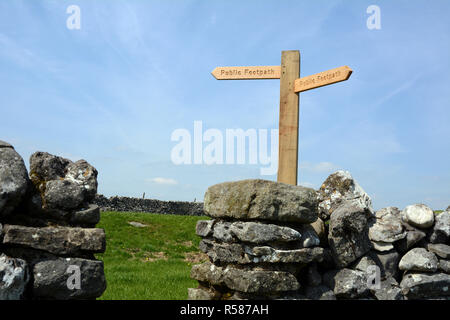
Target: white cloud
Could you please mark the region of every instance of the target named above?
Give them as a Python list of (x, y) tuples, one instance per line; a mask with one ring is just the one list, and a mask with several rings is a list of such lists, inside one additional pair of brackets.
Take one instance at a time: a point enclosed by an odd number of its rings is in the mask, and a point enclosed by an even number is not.
[(159, 184), (168, 185), (176, 185), (179, 183), (175, 180), (170, 178), (156, 177), (155, 178), (149, 179), (147, 181)]

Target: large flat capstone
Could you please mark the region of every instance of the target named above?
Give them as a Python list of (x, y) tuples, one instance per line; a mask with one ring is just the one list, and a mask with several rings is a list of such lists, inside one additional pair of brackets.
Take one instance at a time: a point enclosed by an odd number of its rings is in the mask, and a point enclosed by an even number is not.
[(310, 188), (292, 185), (265, 180), (257, 179), (250, 179), (241, 181), (220, 183), (209, 187), (205, 194), (204, 203), (204, 207), (206, 214), (212, 217), (223, 218), (231, 218), (243, 220), (265, 220), (304, 223), (310, 223), (315, 222), (318, 216), (317, 211), (318, 200), (316, 191)]

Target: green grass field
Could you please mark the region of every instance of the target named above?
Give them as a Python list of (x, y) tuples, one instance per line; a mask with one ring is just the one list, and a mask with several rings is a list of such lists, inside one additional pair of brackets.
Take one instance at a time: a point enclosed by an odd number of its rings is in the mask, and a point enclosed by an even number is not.
[[(107, 285), (107, 289), (99, 300), (114, 300), (118, 299), (137, 300), (178, 300), (187, 299), (187, 288), (197, 286), (197, 281), (192, 280), (189, 276), (192, 265), (205, 260), (205, 255), (199, 253), (198, 246), (200, 239), (195, 233), (196, 222), (206, 218), (202, 217), (167, 215), (143, 213), (117, 212), (102, 212), (100, 222), (96, 227), (105, 229), (107, 245), (105, 253), (96, 255), (97, 259), (103, 260)], [(134, 227), (128, 223), (132, 221), (147, 225), (144, 227)]]

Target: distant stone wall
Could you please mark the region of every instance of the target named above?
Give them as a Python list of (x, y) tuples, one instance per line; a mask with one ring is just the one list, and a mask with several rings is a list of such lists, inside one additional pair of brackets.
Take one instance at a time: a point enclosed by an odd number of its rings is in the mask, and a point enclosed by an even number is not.
[(127, 197), (122, 197), (116, 196), (108, 198), (100, 194), (97, 194), (93, 202), (98, 205), (102, 211), (113, 211), (136, 212), (143, 212), (164, 214), (183, 215), (200, 216), (204, 215), (203, 208), (203, 203), (199, 202), (169, 201), (164, 201), (153, 199), (146, 199)]

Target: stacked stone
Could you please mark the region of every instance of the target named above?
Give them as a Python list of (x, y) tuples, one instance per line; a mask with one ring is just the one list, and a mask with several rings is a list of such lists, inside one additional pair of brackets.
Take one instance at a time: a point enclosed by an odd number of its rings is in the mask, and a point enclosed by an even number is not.
[(191, 277), (199, 281), (199, 288), (189, 290), (189, 299), (321, 299), (366, 299), (389, 300), (420, 299), (450, 299), (450, 208), (441, 213), (436, 213), (426, 205), (420, 204), (411, 205), (401, 210), (395, 207), (383, 208), (375, 212), (372, 207), (371, 198), (347, 171), (337, 171), (328, 177), (317, 192), (307, 188), (260, 180), (248, 180), (221, 184), (210, 187), (205, 195), (205, 211), (213, 220), (200, 221), (197, 226), (197, 234), (203, 238), (199, 248), (208, 255), (210, 262), (192, 267)]
[(103, 263), (95, 259), (94, 254), (104, 252), (106, 244), (104, 229), (94, 228), (100, 218), (99, 207), (92, 203), (97, 191), (97, 170), (84, 160), (74, 161), (42, 152), (35, 152), (30, 159), (30, 174), (29, 176), (23, 160), (10, 144), (0, 141), (0, 300), (7, 299), (93, 299), (100, 296), (106, 288)]
[(198, 221), (196, 233), (201, 237), (200, 250), (207, 254), (210, 261), (193, 267), (191, 271), (191, 277), (199, 282), (199, 288), (189, 288), (189, 299), (284, 299), (296, 296), (301, 286), (299, 276), (306, 266), (323, 261), (324, 249), (319, 247), (320, 241), (319, 236), (311, 225), (317, 218), (317, 194), (313, 189), (262, 180), (246, 180), (219, 184), (211, 187), (206, 191), (204, 204), (205, 212), (214, 219)]

